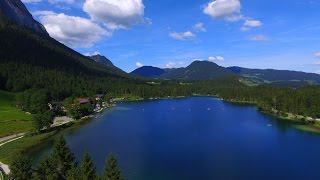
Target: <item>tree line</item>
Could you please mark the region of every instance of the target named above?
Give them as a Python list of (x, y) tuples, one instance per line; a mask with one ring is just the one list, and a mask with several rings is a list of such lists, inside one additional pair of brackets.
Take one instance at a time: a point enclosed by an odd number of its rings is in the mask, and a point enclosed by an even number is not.
[(307, 117), (320, 118), (320, 86), (307, 86), (299, 88), (277, 87), (264, 86), (250, 87), (242, 85), (225, 87), (220, 86), (210, 86), (208, 82), (208, 85), (198, 86), (199, 93), (206, 94), (211, 94), (216, 95), (226, 100), (237, 102), (244, 102), (253, 103), (257, 105), (260, 110), (272, 112), (277, 112), (278, 115), (285, 116), (289, 113), (296, 115), (301, 115)]
[(56, 141), (54, 145), (52, 154), (41, 159), (39, 165), (35, 168), (33, 168), (30, 160), (27, 156), (17, 155), (13, 161), (10, 167), (11, 171), (10, 178), (17, 180), (28, 180), (32, 179), (39, 180), (124, 180), (116, 159), (114, 155), (109, 155), (104, 169), (101, 175), (98, 174), (91, 158), (88, 153), (84, 153), (80, 164), (77, 163), (73, 154), (67, 144), (64, 138), (61, 135)]
[[(94, 97), (94, 94), (101, 92), (107, 94), (107, 98), (118, 97), (137, 97), (144, 99), (162, 97), (192, 96), (193, 94), (210, 95), (216, 95), (226, 100), (241, 102), (246, 102), (255, 103), (261, 110), (268, 111), (275, 111), (289, 113), (306, 116), (314, 118), (320, 118), (320, 86), (309, 86), (298, 88), (291, 88), (266, 86), (248, 87), (239, 82), (236, 77), (227, 77), (210, 81), (194, 82), (190, 82), (183, 84), (178, 81), (159, 81), (159, 84), (151, 84), (138, 82), (138, 83), (133, 82), (111, 83), (110, 84), (106, 91), (90, 91), (89, 95), (80, 93), (80, 96), (89, 97)], [(44, 114), (44, 112), (48, 111), (48, 102), (54, 101), (52, 94), (54, 93), (52, 89), (31, 89), (20, 93), (17, 97), (17, 103), (23, 110), (37, 114), (39, 113)], [(76, 93), (67, 98), (65, 102), (72, 102), (71, 99), (75, 99), (78, 94)], [(85, 112), (91, 108), (83, 107)], [(84, 87), (86, 87), (86, 83), (84, 83)], [(62, 101), (65, 97), (61, 97)]]
[[(205, 94), (218, 95), (226, 100), (241, 101), (248, 101), (256, 103), (261, 109), (288, 112), (295, 114), (299, 114), (315, 118), (320, 117), (319, 108), (320, 91), (318, 86), (305, 87), (294, 89), (295, 88), (261, 86), (257, 87), (247, 87), (240, 83), (238, 77), (233, 76), (217, 79), (211, 81), (195, 82), (187, 82), (187, 84), (182, 84), (178, 81), (154, 80), (155, 84), (146, 83), (148, 80), (118, 74), (112, 70), (98, 64), (50, 38), (45, 38), (17, 25), (13, 22), (0, 15), (0, 89), (15, 92), (19, 92), (34, 93), (39, 95), (31, 96), (21, 108), (36, 114), (43, 114), (43, 109), (44, 105), (37, 106), (38, 102), (46, 98), (47, 102), (54, 101), (54, 102), (61, 101), (69, 97), (89, 97), (97, 93), (107, 94), (113, 97), (139, 97), (145, 99), (159, 97), (191, 96), (193, 94)], [(43, 92), (46, 96), (39, 96)]]

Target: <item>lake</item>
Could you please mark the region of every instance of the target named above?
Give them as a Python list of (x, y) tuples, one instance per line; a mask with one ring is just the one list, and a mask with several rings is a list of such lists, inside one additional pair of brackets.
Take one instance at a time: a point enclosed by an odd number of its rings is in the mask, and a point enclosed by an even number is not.
[[(113, 108), (97, 116), (93, 121), (79, 129), (66, 133), (65, 137), (71, 149), (79, 160), (85, 151), (90, 153), (98, 171), (101, 171), (104, 166), (106, 157), (110, 152), (116, 155), (125, 178), (129, 180), (196, 180), (231, 179), (320, 179), (319, 167), (320, 159), (320, 135), (298, 130), (293, 123), (275, 118), (261, 113), (253, 106), (248, 106), (232, 104), (210, 97), (192, 97), (193, 98), (123, 103), (119, 103)], [(51, 147), (42, 148), (38, 153), (42, 155), (49, 151)]]

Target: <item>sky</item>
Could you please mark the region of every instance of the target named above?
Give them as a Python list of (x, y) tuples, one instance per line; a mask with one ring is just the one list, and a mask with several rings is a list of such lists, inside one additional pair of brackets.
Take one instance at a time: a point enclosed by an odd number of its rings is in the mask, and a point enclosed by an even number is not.
[(167, 68), (185, 67), (195, 60), (208, 60), (225, 67), (236, 66), (265, 69), (269, 68), (320, 73), (320, 0), (188, 0), (22, 0), (35, 18), (45, 26), (50, 36), (81, 53), (85, 55), (101, 54), (110, 59), (115, 65), (128, 72), (145, 65)]

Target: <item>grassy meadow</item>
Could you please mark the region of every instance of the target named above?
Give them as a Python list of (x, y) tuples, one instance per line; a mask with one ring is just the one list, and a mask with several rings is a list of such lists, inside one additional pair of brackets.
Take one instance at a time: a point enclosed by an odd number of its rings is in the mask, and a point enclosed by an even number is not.
[(52, 137), (57, 133), (56, 131), (52, 131), (52, 132), (45, 133), (37, 135), (31, 136), (27, 136), (4, 145), (0, 148), (0, 161), (6, 164), (10, 165), (15, 156), (20, 153), (26, 153), (26, 151), (42, 143)]
[(0, 91), (0, 137), (2, 137), (13, 134), (18, 133), (25, 132), (31, 130), (33, 127), (32, 117), (31, 115), (24, 112), (14, 106), (15, 102), (15, 95), (16, 94), (3, 91)]

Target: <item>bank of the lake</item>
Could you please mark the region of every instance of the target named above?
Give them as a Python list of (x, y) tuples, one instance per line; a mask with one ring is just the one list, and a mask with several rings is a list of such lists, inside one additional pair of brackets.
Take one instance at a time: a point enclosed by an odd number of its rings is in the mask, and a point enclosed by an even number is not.
[(287, 121), (289, 121), (293, 123), (296, 123), (297, 125), (296, 127), (301, 130), (315, 133), (320, 133), (320, 121), (316, 119), (314, 119), (300, 115), (292, 114), (288, 112), (280, 112), (276, 110), (272, 109), (264, 109), (258, 106), (259, 105), (255, 102), (247, 101), (241, 101), (231, 100), (221, 99), (227, 102), (232, 103), (238, 105), (251, 105), (257, 107), (257, 110), (262, 113), (272, 116), (280, 120)]
[(89, 117), (78, 120), (70, 122), (66, 124), (52, 128), (39, 134), (34, 133), (30, 132), (26, 134), (23, 138), (20, 138), (9, 143), (7, 143), (0, 148), (0, 162), (9, 165), (13, 162), (12, 161), (17, 154), (21, 153), (28, 156), (42, 147), (46, 145), (45, 144), (54, 142), (54, 139), (59, 136), (64, 134), (66, 131), (70, 131), (78, 129), (89, 123), (95, 117)]
[(115, 98), (113, 102), (117, 103), (126, 102), (138, 102), (145, 101), (162, 100), (175, 99), (179, 99), (195, 97), (210, 97), (219, 99), (229, 103), (232, 103), (238, 105), (248, 105), (257, 107), (257, 110), (262, 113), (273, 116), (279, 120), (290, 121), (297, 124), (296, 128), (297, 128), (303, 131), (306, 131), (320, 134), (320, 121), (313, 119), (312, 121), (308, 121), (306, 120), (311, 118), (309, 117), (305, 117), (301, 115), (297, 115), (286, 112), (278, 112), (274, 110), (267, 109), (263, 109), (259, 108), (257, 102), (247, 101), (231, 100), (220, 98), (219, 95), (212, 95), (193, 94), (193, 95), (188, 97), (184, 96), (170, 97), (160, 97), (145, 99), (140, 97), (140, 98), (135, 97), (127, 99), (125, 98)]
[[(99, 112), (98, 114), (76, 121), (69, 123), (45, 133), (37, 135), (28, 135), (24, 138), (20, 140), (3, 147), (0, 150), (0, 161), (10, 165), (13, 156), (20, 152), (27, 154), (32, 154), (40, 149), (49, 145), (53, 143), (54, 138), (61, 134), (75, 130), (82, 127), (93, 119), (96, 119), (100, 114)], [(113, 106), (118, 103), (133, 103), (153, 101), (170, 100), (174, 100), (185, 99), (194, 97), (203, 98), (215, 98), (222, 101), (240, 106), (253, 106), (257, 107), (257, 104), (253, 102), (239, 101), (234, 101), (219, 99), (219, 97), (217, 96), (206, 95), (206, 96), (198, 94), (200, 95), (194, 95), (191, 97), (186, 97), (182, 96), (176, 97), (162, 97), (148, 99), (138, 98), (125, 99), (121, 98), (116, 98), (113, 100), (114, 104)], [(265, 111), (257, 108), (257, 110), (266, 115), (271, 116), (281, 121), (290, 121), (287, 123), (292, 123), (293, 127), (303, 131), (314, 133), (320, 133), (320, 129), (318, 123), (314, 124), (306, 123), (299, 120), (295, 118), (287, 117), (280, 116), (280, 115), (271, 111)], [(12, 151), (9, 149), (15, 149)]]
[[(275, 117), (258, 112), (255, 106), (237, 105), (209, 97), (194, 97), (192, 98), (118, 103), (116, 107), (107, 110), (85, 126), (73, 131), (65, 132), (65, 138), (78, 160), (86, 150), (90, 153), (99, 171), (104, 165), (104, 159), (110, 152), (115, 153), (126, 178), (130, 180), (159, 179), (192, 179), (199, 178), (204, 180), (209, 179), (259, 179), (263, 177), (269, 179), (316, 179), (320, 178), (317, 172), (317, 164), (320, 160), (320, 155), (316, 152), (320, 150), (319, 142), (320, 138), (318, 134), (301, 131), (295, 128), (295, 124), (289, 121), (280, 121)], [(50, 143), (45, 148), (34, 153), (34, 159), (39, 158), (50, 151)], [(244, 164), (253, 164), (245, 167)]]

